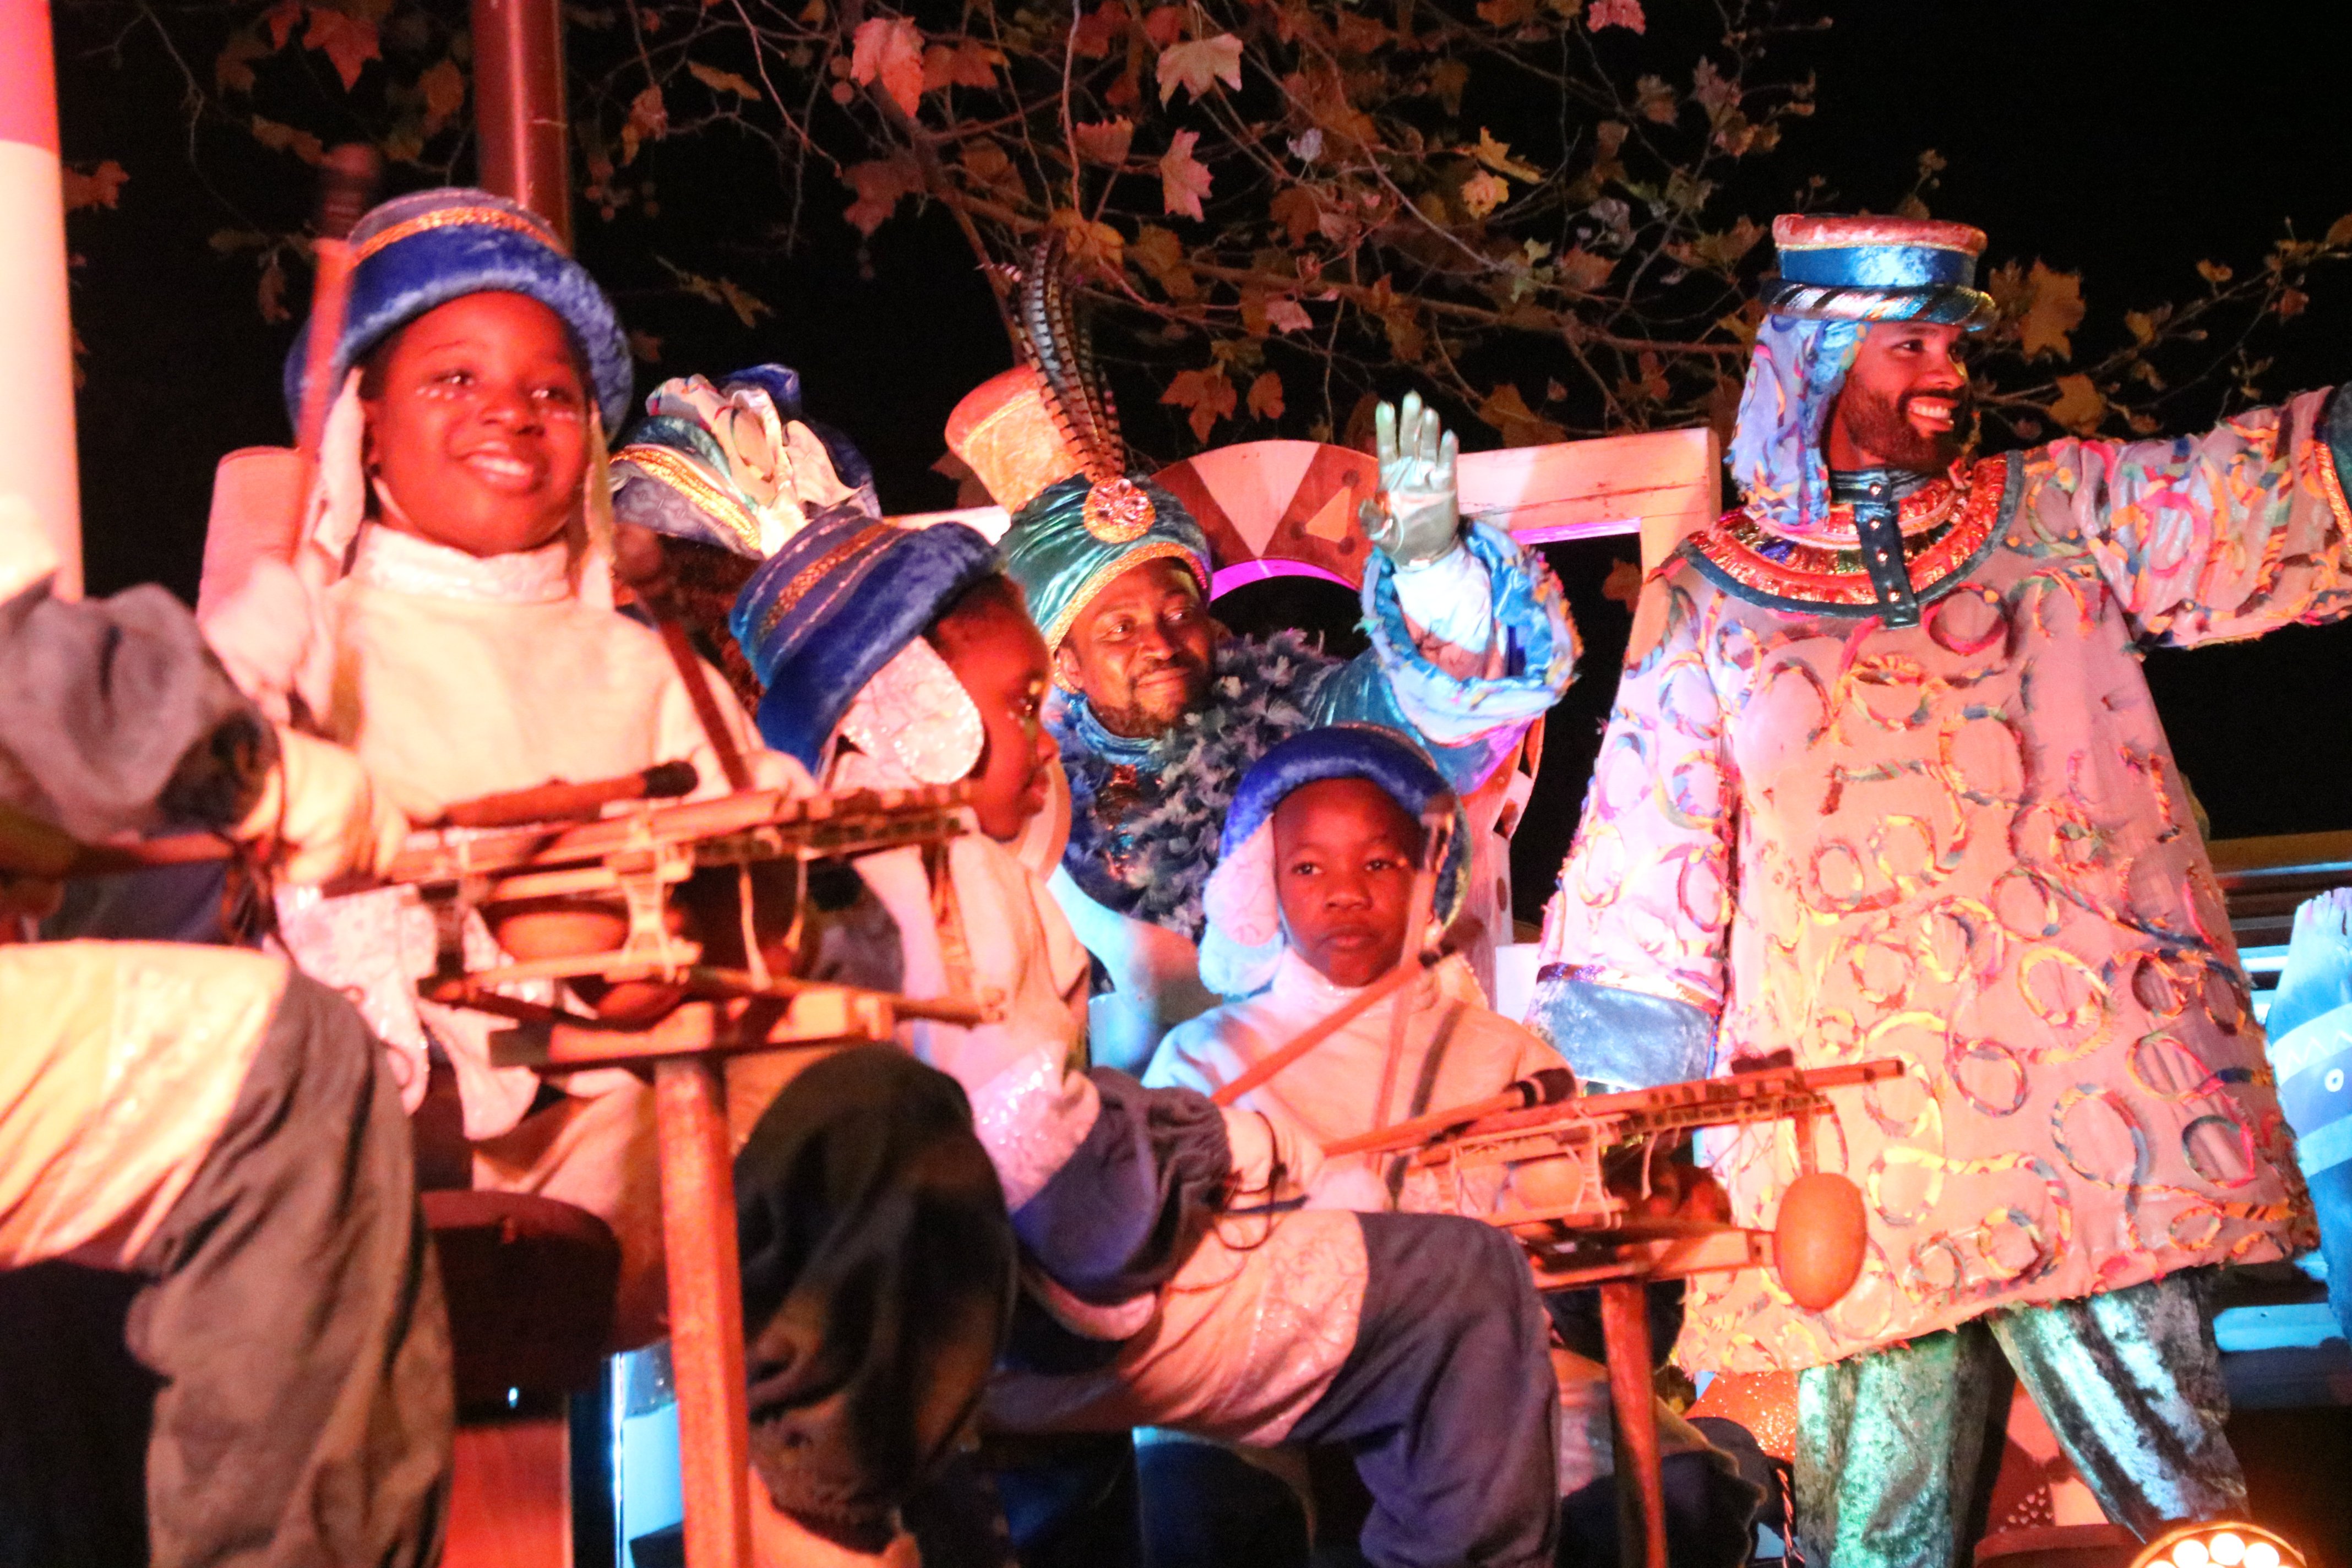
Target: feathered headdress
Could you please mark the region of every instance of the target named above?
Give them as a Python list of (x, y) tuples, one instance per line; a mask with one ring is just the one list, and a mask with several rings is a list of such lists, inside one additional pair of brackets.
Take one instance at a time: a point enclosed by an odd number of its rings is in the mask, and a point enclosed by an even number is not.
[(1108, 543), (1125, 543), (1140, 536), (1152, 523), (1156, 507), (1149, 493), (1127, 476), (1129, 457), (1112, 393), (1094, 365), (1089, 328), (1073, 308), (1066, 237), (1055, 228), (1039, 242), (1026, 268), (1015, 269), (1015, 340), (1024, 359), (1041, 379), (1044, 408), (1089, 484), (1082, 517), (1089, 532)]

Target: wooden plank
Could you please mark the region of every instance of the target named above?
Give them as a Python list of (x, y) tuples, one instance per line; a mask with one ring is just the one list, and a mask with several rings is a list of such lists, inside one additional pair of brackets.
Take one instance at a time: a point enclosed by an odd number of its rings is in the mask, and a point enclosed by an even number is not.
[(739, 1252), (722, 1074), (718, 1062), (706, 1058), (670, 1058), (658, 1061), (654, 1068), (674, 1368), (677, 1395), (687, 1568), (751, 1568), (748, 1415)]
[(1621, 1561), (1625, 1568), (1667, 1568), (1660, 1442), (1656, 1425), (1645, 1280), (1604, 1282), (1599, 1289), (1609, 1381), (1620, 1446), (1615, 1467), (1622, 1521), (1630, 1514), (1636, 1528), (1621, 1531)]

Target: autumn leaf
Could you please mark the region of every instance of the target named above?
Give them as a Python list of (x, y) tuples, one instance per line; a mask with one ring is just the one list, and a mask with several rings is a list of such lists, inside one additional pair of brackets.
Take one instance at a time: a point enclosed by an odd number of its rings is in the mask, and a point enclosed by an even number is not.
[(1211, 193), (1212, 173), (1193, 157), (1192, 151), (1199, 140), (1199, 133), (1189, 130), (1175, 132), (1170, 148), (1158, 162), (1163, 190), (1163, 212), (1200, 220), (1203, 216), (1202, 201)]
[(1254, 417), (1267, 421), (1278, 421), (1285, 413), (1284, 390), (1279, 374), (1272, 370), (1260, 374), (1252, 382), (1246, 396), (1246, 407)]
[(1621, 558), (1613, 562), (1601, 587), (1602, 597), (1622, 604), (1630, 610), (1636, 607), (1643, 582), (1643, 574), (1639, 564), (1632, 560)]
[(984, 185), (1016, 193), (1022, 189), (1020, 177), (1009, 156), (999, 144), (991, 140), (982, 139), (966, 143), (959, 160), (963, 169)]
[(286, 274), (278, 258), (273, 255), (264, 266), (257, 288), (257, 307), (264, 321), (270, 323), (280, 323), (291, 320), (291, 313), (284, 302), (288, 281)]
[(2273, 308), (2281, 319), (2289, 319), (2301, 313), (2309, 306), (2309, 297), (2304, 290), (2289, 287), (2282, 289)]
[(1430, 78), (1431, 89), (1438, 98), (1449, 114), (1459, 114), (1462, 98), (1470, 74), (1470, 67), (1465, 62), (1454, 59), (1445, 59), (1433, 68)]
[(1071, 48), (1079, 58), (1098, 59), (1108, 57), (1128, 22), (1128, 14), (1124, 5), (1113, 0), (1086, 14), (1072, 31)]
[(65, 211), (69, 213), (93, 207), (116, 208), (121, 189), (129, 176), (118, 162), (109, 158), (87, 174), (68, 167), (62, 172)]
[(1123, 116), (1105, 121), (1077, 123), (1074, 129), (1074, 135), (1081, 157), (1087, 161), (1113, 167), (1124, 165), (1129, 151), (1135, 128), (1131, 121)]
[(1553, 444), (1564, 440), (1567, 435), (1561, 426), (1538, 416), (1528, 406), (1517, 385), (1507, 382), (1496, 386), (1475, 410), (1478, 418), (1501, 433), (1508, 447)]
[(1475, 9), (1480, 18), (1491, 26), (1503, 29), (1515, 28), (1533, 19), (1535, 13), (1535, 0), (1478, 0)]
[(2063, 359), (2072, 356), (2070, 332), (2083, 321), (2086, 308), (2081, 293), (2081, 274), (2054, 272), (2037, 258), (2026, 278), (2026, 301), (2021, 330), (2021, 350), (2029, 359), (2046, 352)]
[(1165, 49), (1175, 45), (1183, 36), (1187, 16), (1184, 7), (1171, 5), (1157, 6), (1145, 14), (1142, 25), (1145, 37), (1155, 48)]
[(1496, 173), (1530, 183), (1539, 182), (1543, 177), (1540, 171), (1524, 162), (1511, 158), (1508, 142), (1497, 142), (1485, 127), (1481, 127), (1477, 143), (1470, 151), (1477, 162)]
[(1391, 37), (1390, 29), (1376, 20), (1349, 11), (1341, 10), (1334, 25), (1338, 46), (1342, 54), (1369, 55), (1388, 43)]
[(464, 108), (467, 92), (466, 79), (463, 71), (453, 59), (444, 58), (420, 74), (418, 84), (425, 104), (424, 133), (429, 137), (448, 124)]
[(1458, 193), (1462, 205), (1474, 219), (1482, 219), (1509, 198), (1509, 189), (1507, 184), (1494, 174), (1482, 169), (1465, 181)]
[(214, 68), (216, 86), (222, 91), (251, 92), (256, 84), (256, 77), (251, 62), (267, 58), (274, 52), (259, 37), (248, 32), (233, 35), (216, 56)]
[(753, 327), (760, 316), (774, 314), (772, 308), (729, 279), (717, 279), (717, 287), (724, 301), (746, 329)]
[(2233, 275), (2232, 269), (2226, 265), (2208, 260), (2200, 260), (2195, 267), (2199, 274), (2210, 284), (2216, 286), (2228, 282)]
[(923, 87), (923, 41), (916, 23), (902, 17), (877, 17), (859, 23), (854, 33), (850, 80), (863, 87), (878, 83), (894, 103), (910, 118), (917, 113)]
[(1191, 300), (1199, 294), (1199, 285), (1189, 266), (1186, 250), (1181, 239), (1173, 232), (1150, 224), (1142, 225), (1135, 242), (1126, 249), (1171, 300)]
[(1206, 96), (1215, 79), (1237, 90), (1243, 84), (1241, 66), (1242, 43), (1231, 33), (1221, 33), (1212, 37), (1177, 44), (1162, 51), (1156, 67), (1161, 103), (1167, 104), (1180, 85), (1196, 100)]
[(1614, 264), (1611, 258), (1576, 247), (1559, 258), (1557, 267), (1559, 278), (1564, 286), (1576, 292), (1595, 293), (1606, 287), (1613, 271)]
[(1693, 98), (1706, 110), (1712, 120), (1718, 121), (1739, 103), (1741, 93), (1737, 83), (1722, 76), (1713, 60), (1703, 57), (1695, 68), (1693, 82)]
[(272, 150), (291, 153), (305, 163), (315, 165), (322, 162), (325, 149), (320, 138), (310, 132), (256, 115), (250, 121), (251, 132), (261, 144)]
[(1279, 332), (1312, 331), (1313, 322), (1308, 314), (1296, 299), (1284, 296), (1269, 300), (1264, 309), (1267, 324)]
[(1088, 219), (1075, 210), (1061, 207), (1051, 214), (1049, 223), (1066, 236), (1068, 254), (1077, 262), (1108, 279), (1116, 279), (1123, 269), (1125, 240), (1119, 230), (1108, 223)]
[(1189, 424), (1197, 440), (1205, 443), (1217, 421), (1232, 416), (1237, 405), (1237, 392), (1222, 367), (1178, 372), (1161, 395), (1160, 404), (1189, 409)]
[(378, 33), (373, 23), (327, 6), (312, 5), (309, 10), (310, 24), (304, 37), (305, 47), (327, 54), (347, 92), (353, 88), (367, 61), (380, 58)]
[(1621, 26), (1637, 34), (1645, 33), (1646, 18), (1640, 0), (1593, 0), (1586, 14), (1588, 26), (1595, 33), (1610, 26)]
[(282, 50), (301, 21), (304, 10), (302, 0), (279, 0), (261, 18), (268, 31), (271, 50)]
[(657, 140), (667, 135), (668, 125), (667, 110), (658, 84), (646, 86), (632, 101), (629, 113), (621, 132), (622, 163), (625, 166), (633, 161), (642, 142), (649, 139)]
[(657, 335), (637, 329), (629, 329), (626, 333), (626, 339), (633, 359), (649, 364), (656, 364), (660, 363), (664, 341)]
[(2347, 215), (2331, 225), (2324, 238), (2324, 244), (2330, 247), (2352, 247), (2352, 215)]
[(924, 52), (922, 80), (923, 91), (936, 91), (952, 86), (989, 89), (996, 85), (995, 67), (1003, 63), (1004, 58), (1000, 52), (975, 40), (963, 39), (951, 47), (944, 45), (932, 45)]
[(2155, 337), (2158, 322), (2156, 316), (2148, 312), (2131, 310), (2125, 313), (2124, 321), (2136, 343), (2142, 345), (2149, 344)]
[(2107, 414), (2108, 405), (2089, 376), (2077, 374), (2060, 376), (2054, 383), (2061, 395), (2047, 408), (2051, 417), (2063, 426), (2084, 437), (2095, 434)]
[(843, 171), (843, 177), (856, 193), (857, 198), (843, 214), (863, 235), (871, 236), (893, 213), (900, 198), (922, 189), (921, 173), (909, 158), (862, 162)]
[(1269, 205), (1270, 215), (1275, 221), (1283, 225), (1291, 245), (1296, 247), (1318, 231), (1321, 213), (1320, 205), (1313, 189), (1303, 185), (1292, 185), (1277, 193)]
[(1671, 85), (1662, 77), (1643, 74), (1636, 82), (1636, 110), (1647, 120), (1657, 124), (1673, 124), (1678, 116), (1678, 100)]
[(727, 92), (747, 100), (759, 101), (762, 97), (761, 89), (740, 75), (697, 61), (688, 61), (688, 73), (715, 93)]

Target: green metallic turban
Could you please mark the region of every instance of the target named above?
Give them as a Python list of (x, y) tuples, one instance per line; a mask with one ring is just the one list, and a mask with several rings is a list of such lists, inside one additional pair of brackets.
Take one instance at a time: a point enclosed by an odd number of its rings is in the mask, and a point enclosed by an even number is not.
[(1097, 488), (1083, 473), (1055, 482), (1019, 508), (999, 545), (1006, 571), (1023, 588), (1032, 614), (1051, 649), (1057, 649), (1087, 604), (1118, 575), (1158, 558), (1185, 561), (1205, 597), (1213, 570), (1206, 535), (1178, 500), (1163, 489), (1141, 482), (1118, 481), (1121, 492), (1115, 497), (1096, 494)]

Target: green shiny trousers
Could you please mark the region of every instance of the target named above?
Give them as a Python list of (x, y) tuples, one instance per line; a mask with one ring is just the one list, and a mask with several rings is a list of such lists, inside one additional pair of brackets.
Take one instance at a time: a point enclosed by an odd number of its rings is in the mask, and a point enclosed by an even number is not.
[(2000, 1309), (1949, 1331), (1805, 1371), (1800, 1380), (1796, 1490), (1798, 1531), (1811, 1568), (1964, 1568), (1982, 1531), (2013, 1375), (2021, 1382), (2107, 1515), (2147, 1539), (2168, 1522), (2217, 1517), (2244, 1509), (2243, 1474), (2222, 1430), (2229, 1408), (2210, 1316), (2210, 1270), (2192, 1270), (2123, 1289), (2050, 1305)]

